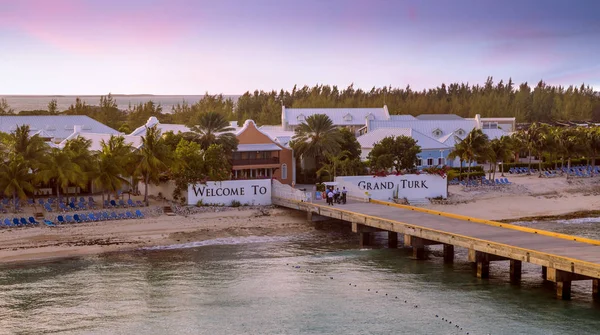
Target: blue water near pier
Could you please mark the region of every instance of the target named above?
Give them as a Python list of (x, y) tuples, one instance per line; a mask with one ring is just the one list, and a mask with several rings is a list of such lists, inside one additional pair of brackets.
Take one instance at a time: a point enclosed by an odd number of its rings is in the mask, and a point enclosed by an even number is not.
[[(507, 262), (493, 263), (490, 280), (476, 279), (464, 251), (460, 249), (454, 265), (443, 265), (440, 249), (433, 247), (428, 261), (414, 261), (409, 258), (410, 250), (381, 248), (358, 250), (356, 235), (332, 231), (317, 232), (290, 237), (228, 238), (182, 245), (66, 260), (42, 264), (13, 266), (0, 269), (0, 334), (376, 334), (580, 334), (600, 334), (600, 308), (591, 301), (591, 286), (588, 282), (574, 284), (573, 301), (563, 301), (555, 299), (553, 289), (542, 282), (539, 266), (524, 264), (523, 283), (519, 286), (510, 286)], [(377, 241), (383, 246), (386, 240), (382, 234)], [(598, 231), (594, 226), (589, 234), (594, 235)]]

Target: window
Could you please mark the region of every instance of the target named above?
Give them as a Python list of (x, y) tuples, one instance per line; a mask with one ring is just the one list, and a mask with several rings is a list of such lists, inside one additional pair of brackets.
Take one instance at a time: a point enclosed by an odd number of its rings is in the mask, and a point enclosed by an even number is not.
[(422, 163), (422, 159), (419, 158), (417, 161), (417, 166), (422, 166), (423, 164)]
[(432, 132), (435, 137), (440, 137), (443, 133), (440, 129), (436, 129)]
[(482, 128), (485, 129), (498, 129), (498, 123), (496, 122), (491, 122), (487, 121), (489, 122), (483, 122)]
[(444, 160), (446, 159), (442, 158), (438, 158), (438, 165), (444, 165)]
[(434, 159), (432, 158), (428, 158), (427, 161), (427, 165), (430, 166), (434, 165)]
[(281, 178), (282, 180), (286, 180), (288, 178), (287, 175), (288, 173), (287, 168), (287, 164), (282, 164), (281, 167)]
[(351, 114), (349, 113), (347, 114), (343, 117), (344, 121), (352, 121), (352, 119), (353, 119)]
[(305, 116), (302, 114), (301, 114), (297, 116), (297, 120), (299, 121), (303, 121), (305, 120)]
[(466, 132), (462, 129), (458, 129), (456, 132), (457, 135), (459, 136), (463, 136), (465, 133)]
[(371, 113), (369, 113), (366, 117), (366, 119), (370, 120), (374, 120), (375, 118), (373, 114)]

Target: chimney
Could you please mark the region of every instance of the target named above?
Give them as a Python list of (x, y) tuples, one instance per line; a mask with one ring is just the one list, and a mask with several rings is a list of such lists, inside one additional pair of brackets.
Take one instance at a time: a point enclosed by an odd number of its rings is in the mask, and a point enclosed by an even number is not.
[(237, 128), (238, 126), (238, 121), (230, 121), (230, 127), (232, 127)]

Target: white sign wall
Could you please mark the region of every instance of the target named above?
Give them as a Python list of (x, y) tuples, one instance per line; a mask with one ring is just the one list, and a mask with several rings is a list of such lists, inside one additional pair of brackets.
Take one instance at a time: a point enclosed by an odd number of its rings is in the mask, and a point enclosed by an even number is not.
[(447, 180), (438, 175), (422, 174), (418, 175), (412, 174), (410, 175), (388, 176), (384, 177), (364, 176), (343, 176), (334, 178), (339, 188), (346, 187), (349, 196), (364, 197), (367, 191), (371, 199), (388, 200), (393, 199), (396, 190), (399, 198), (416, 199), (433, 198), (440, 197), (447, 198)]
[(215, 204), (229, 206), (233, 200), (239, 201), (243, 205), (271, 205), (271, 179), (260, 179), (258, 180), (244, 180), (213, 182), (208, 182), (204, 184), (188, 185), (188, 205), (196, 205), (200, 199), (203, 204)]

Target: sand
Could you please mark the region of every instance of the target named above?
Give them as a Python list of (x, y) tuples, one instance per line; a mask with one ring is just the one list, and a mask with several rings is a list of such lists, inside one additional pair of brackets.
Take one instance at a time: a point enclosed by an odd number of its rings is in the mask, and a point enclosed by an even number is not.
[(448, 204), (433, 204), (426, 207), (431, 209), (492, 220), (517, 220), (522, 218), (544, 216), (556, 216), (575, 212), (600, 210), (600, 177), (586, 178), (573, 178), (568, 180), (564, 177), (548, 178), (540, 178), (536, 175), (515, 176), (506, 174), (507, 178), (513, 183), (507, 186), (465, 188), (459, 185), (453, 185), (449, 187), (449, 199)]
[[(55, 228), (46, 227), (0, 228), (0, 263), (16, 263), (86, 255), (148, 247), (187, 243), (225, 237), (252, 236), (287, 236), (314, 230), (314, 225), (306, 221), (306, 217), (303, 213), (281, 208), (269, 208), (265, 210), (243, 208), (226, 210), (222, 208), (196, 214), (171, 216), (163, 215), (138, 219), (61, 225)], [(427, 208), (492, 220), (517, 220), (524, 217), (559, 215), (582, 211), (600, 210), (600, 177), (567, 180), (563, 177), (548, 179), (535, 176), (506, 176), (514, 183), (510, 186), (465, 188), (461, 186), (450, 186), (448, 204), (432, 204)], [(25, 216), (40, 210), (32, 207), (26, 209)], [(159, 209), (162, 202), (154, 201), (154, 206)], [(152, 211), (146, 208), (146, 212), (152, 216)]]
[(179, 244), (217, 238), (237, 236), (268, 236), (291, 235), (311, 231), (315, 227), (305, 219), (307, 215), (284, 209), (269, 209), (262, 211), (254, 209), (242, 209), (189, 215), (188, 217), (163, 215), (152, 218), (70, 224), (64, 224), (57, 227), (35, 227), (5, 228), (0, 230), (0, 263), (7, 263), (48, 260), (48, 259), (70, 257), (155, 246)]

